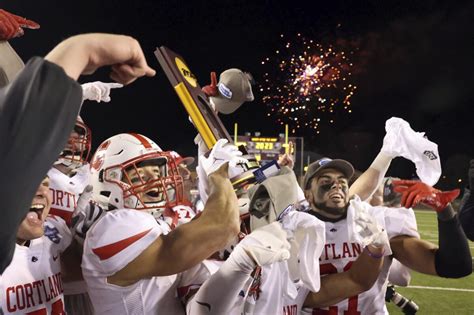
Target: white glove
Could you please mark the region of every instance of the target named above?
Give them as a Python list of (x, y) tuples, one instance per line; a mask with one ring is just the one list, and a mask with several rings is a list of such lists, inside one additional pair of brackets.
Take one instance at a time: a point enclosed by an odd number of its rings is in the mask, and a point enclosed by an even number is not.
[(368, 245), (372, 245), (378, 247), (384, 247), (385, 255), (391, 255), (391, 251), (388, 236), (386, 231), (369, 212), (370, 205), (357, 199), (350, 200), (347, 216), (349, 241), (359, 243), (364, 247)]
[(270, 224), (257, 229), (245, 237), (235, 248), (229, 258), (242, 268), (243, 271), (250, 272), (257, 266), (262, 266), (269, 265), (273, 263), (287, 260), (290, 256), (290, 244), (287, 240), (287, 234), (283, 229), (279, 222), (274, 222)]
[(386, 121), (386, 134), (383, 141), (383, 146), (381, 151), (392, 158), (400, 156), (412, 161), (416, 166), (416, 170), (417, 174), (421, 180), (431, 186), (436, 184), (441, 174), (441, 167), (437, 144), (430, 141), (426, 138), (424, 132), (415, 132), (404, 119), (393, 117)]
[(124, 85), (117, 83), (107, 83), (99, 81), (82, 84), (83, 94), (83, 100), (90, 100), (98, 102), (111, 102), (110, 94), (110, 90), (114, 88), (122, 88)]
[(82, 245), (86, 236), (87, 231), (91, 228), (93, 224), (99, 220), (105, 214), (105, 210), (100, 207), (94, 203), (90, 201), (93, 192), (92, 185), (87, 185), (82, 193), (78, 199), (76, 207), (72, 215), (71, 228), (71, 232), (74, 238)]
[(246, 159), (241, 157), (242, 154), (235, 145), (229, 144), (227, 139), (220, 139), (214, 146), (211, 151), (208, 158), (203, 155), (199, 156), (199, 163), (202, 168), (206, 174), (208, 176), (219, 168), (223, 164), (226, 162), (229, 162), (229, 178), (232, 178), (244, 170), (236, 167), (239, 164), (247, 163), (249, 161)]

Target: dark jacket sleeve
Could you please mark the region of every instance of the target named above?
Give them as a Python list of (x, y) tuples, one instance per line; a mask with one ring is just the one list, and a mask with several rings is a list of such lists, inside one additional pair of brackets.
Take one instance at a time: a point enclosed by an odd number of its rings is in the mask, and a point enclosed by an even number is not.
[(457, 214), (449, 220), (441, 220), (438, 214), (438, 239), (439, 247), (435, 255), (435, 267), (438, 275), (442, 277), (453, 278), (458, 278), (467, 276), (472, 273), (472, 257), (466, 236), (462, 228)]
[(0, 275), (11, 261), (15, 245), (17, 229), (27, 212), (38, 186), (46, 175), (48, 170), (56, 159), (66, 143), (79, 111), (82, 99), (82, 90), (79, 84), (67, 76), (62, 68), (39, 57), (36, 57), (29, 61), (23, 70), (11, 84), (0, 90), (0, 200), (2, 200), (2, 220), (0, 220)]
[(463, 202), (461, 203), (461, 207), (459, 211), (459, 219), (466, 235), (469, 240), (474, 241), (474, 194), (471, 190), (466, 190), (463, 197)]

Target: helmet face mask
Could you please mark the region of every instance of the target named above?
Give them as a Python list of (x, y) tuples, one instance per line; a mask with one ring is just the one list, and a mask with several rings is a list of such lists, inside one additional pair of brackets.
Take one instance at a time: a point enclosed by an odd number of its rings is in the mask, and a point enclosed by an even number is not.
[(176, 206), (182, 194), (176, 192), (182, 190), (183, 182), (182, 178), (179, 174), (177, 168), (170, 165), (167, 153), (161, 152), (136, 158), (121, 165), (121, 175), (118, 179), (115, 172), (105, 171), (104, 180), (121, 186), (123, 191), (124, 207), (139, 210), (153, 210)]
[(100, 146), (91, 162), (92, 181), (94, 186), (94, 196), (95, 200), (110, 210), (120, 208), (124, 208), (148, 211), (155, 216), (159, 216), (167, 208), (171, 208), (182, 203), (184, 194), (183, 181), (174, 158), (168, 153), (163, 151), (153, 142), (144, 136), (140, 136), (140, 142), (145, 140), (149, 143), (145, 146), (134, 138), (134, 134), (122, 134), (113, 137), (106, 141)]
[(73, 169), (78, 168), (84, 165), (88, 162), (89, 156), (91, 149), (91, 132), (87, 125), (85, 125), (82, 119), (78, 118), (75, 125), (73, 130), (70, 135), (67, 143), (65, 147), (61, 153), (55, 164), (62, 164), (69, 167)]

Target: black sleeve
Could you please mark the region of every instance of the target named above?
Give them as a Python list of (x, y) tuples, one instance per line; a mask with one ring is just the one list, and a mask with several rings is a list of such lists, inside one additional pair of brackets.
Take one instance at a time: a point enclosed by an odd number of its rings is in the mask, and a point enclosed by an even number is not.
[(466, 235), (469, 240), (474, 241), (474, 194), (471, 190), (466, 190), (463, 197), (463, 202), (461, 203), (461, 207), (459, 211), (459, 219)]
[(17, 229), (29, 209), (33, 197), (40, 183), (66, 143), (79, 111), (82, 99), (82, 90), (79, 84), (67, 76), (62, 68), (39, 57), (36, 57), (29, 61), (23, 70), (10, 85), (0, 90), (0, 198), (2, 205), (2, 220), (0, 220), (0, 275), (10, 263), (15, 246)]
[(441, 220), (438, 216), (439, 247), (435, 255), (435, 266), (437, 274), (442, 277), (453, 278), (458, 278), (466, 276), (472, 273), (472, 258), (468, 242), (458, 219), (458, 215), (456, 215), (448, 220)]

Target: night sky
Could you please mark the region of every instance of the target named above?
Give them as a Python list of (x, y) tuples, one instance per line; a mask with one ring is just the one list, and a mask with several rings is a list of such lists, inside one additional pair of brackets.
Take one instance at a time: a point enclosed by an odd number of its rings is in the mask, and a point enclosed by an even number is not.
[[(157, 77), (142, 79), (120, 90), (114, 90), (110, 104), (87, 103), (83, 108), (82, 116), (93, 132), (94, 147), (108, 137), (121, 132), (139, 132), (153, 139), (164, 149), (174, 149), (184, 155), (195, 155), (193, 139), (196, 134), (183, 108), (153, 54), (156, 47), (164, 45), (182, 55), (202, 86), (208, 84), (210, 71), (221, 72), (226, 69), (236, 67), (252, 73), (258, 86), (264, 71), (261, 61), (274, 53), (281, 40), (280, 34), (291, 40), (297, 33), (324, 44), (350, 48), (355, 51), (352, 59), (355, 70), (352, 77), (358, 88), (352, 100), (352, 114), (339, 114), (333, 124), (323, 124), (320, 135), (309, 129), (297, 130), (294, 135), (305, 137), (305, 156), (313, 160), (321, 156), (349, 159), (358, 170), (367, 168), (381, 147), (385, 120), (393, 116), (405, 118), (416, 131), (424, 131), (430, 140), (438, 143), (445, 179), (441, 179), (437, 187), (446, 188), (462, 187), (466, 184), (468, 161), (474, 154), (473, 90), (474, 64), (474, 1), (286, 1), (153, 1), (149, 0), (121, 1), (77, 1), (74, 7), (71, 1), (16, 1), (1, 1), (0, 7), (41, 23), (41, 30), (26, 30), (26, 36), (9, 41), (24, 60), (36, 55), (44, 55), (60, 41), (74, 34), (90, 32), (106, 32), (128, 34), (139, 40), (150, 65), (157, 70)], [(254, 87), (255, 102), (245, 104), (234, 114), (221, 117), (231, 135), (234, 122), (238, 122), (240, 133), (259, 131), (266, 136), (275, 136), (284, 131), (284, 127), (277, 125), (262, 102), (262, 94)], [(392, 164), (389, 174), (409, 178), (415, 172), (412, 164), (397, 158)], [(106, 70), (89, 77), (81, 77), (81, 83), (96, 80), (108, 81)]]

